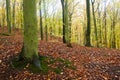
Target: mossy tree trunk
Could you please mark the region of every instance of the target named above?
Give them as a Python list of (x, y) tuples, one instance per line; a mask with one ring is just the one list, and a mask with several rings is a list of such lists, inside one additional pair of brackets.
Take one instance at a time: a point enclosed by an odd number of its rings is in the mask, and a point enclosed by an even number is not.
[(6, 0), (6, 8), (7, 20), (8, 32), (11, 33), (11, 11), (10, 4), (10, 0)]
[(38, 67), (40, 67), (40, 65), (38, 51), (38, 32), (37, 23), (36, 8), (36, 0), (23, 0), (23, 10), (24, 24), (24, 44), (20, 55), (20, 59), (26, 60), (27, 61), (31, 61), (29, 62), (33, 61), (33, 63)]
[(91, 46), (91, 42), (90, 39), (91, 41), (90, 37), (91, 31), (91, 27), (90, 23), (91, 25), (90, 21), (91, 23), (90, 16), (90, 0), (86, 0), (86, 8), (87, 20), (87, 25), (86, 38), (86, 42), (85, 46)]

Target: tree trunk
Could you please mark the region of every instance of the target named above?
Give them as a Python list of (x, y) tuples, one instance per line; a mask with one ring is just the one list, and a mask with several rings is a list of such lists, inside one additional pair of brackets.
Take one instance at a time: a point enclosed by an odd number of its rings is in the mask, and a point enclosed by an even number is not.
[(46, 41), (48, 41), (48, 31), (47, 18), (46, 8), (46, 4), (45, 0), (43, 0), (44, 7), (44, 11), (45, 23), (45, 35), (46, 39), (45, 37)]
[(13, 5), (13, 16), (12, 14), (13, 17), (12, 26), (14, 29), (14, 31), (16, 27), (15, 26), (15, 12), (16, 0), (14, 0)]
[(87, 20), (87, 27), (86, 38), (86, 42), (85, 46), (91, 46), (90, 36), (91, 32), (91, 27), (90, 23), (91, 25), (90, 20), (90, 0), (86, 0), (86, 8)]
[(68, 23), (69, 21), (68, 28), (68, 41), (67, 44), (68, 42), (68, 47), (72, 47), (71, 42), (71, 31), (72, 19), (72, 15), (73, 14), (69, 15), (69, 19)]
[(24, 29), (23, 24), (24, 26), (23, 19), (23, 12), (22, 14), (23, 10), (23, 2), (21, 2), (20, 11), (22, 12), (20, 13), (21, 19), (20, 17), (21, 23), (21, 28)]
[(62, 16), (63, 28), (63, 43), (66, 43), (65, 32), (65, 9), (64, 0), (61, 0), (62, 8)]
[(42, 13), (41, 4), (41, 0), (40, 0), (39, 4), (40, 8), (40, 30), (41, 40), (43, 40), (43, 30), (42, 17)]
[(106, 13), (106, 0), (105, 3), (104, 14), (103, 21), (104, 25), (103, 26), (105, 30), (105, 38), (104, 43), (107, 48), (107, 26)]
[(23, 59), (29, 61), (33, 61), (33, 62), (35, 65), (36, 66), (40, 68), (40, 65), (38, 53), (38, 32), (37, 23), (36, 8), (36, 0), (23, 0), (23, 7), (24, 21), (24, 44), (20, 55), (20, 59)]
[(6, 10), (7, 14), (6, 12), (7, 16), (7, 22), (8, 32), (11, 33), (11, 11), (10, 4), (10, 0), (6, 0)]
[(67, 46), (70, 47), (71, 46), (70, 42), (70, 38), (69, 34), (70, 36), (69, 31), (69, 25), (68, 12), (68, 0), (61, 0), (62, 5), (62, 9), (63, 13), (62, 11), (63, 19), (63, 43), (67, 43)]
[(98, 36), (97, 31), (96, 18), (95, 13), (94, 6), (95, 0), (94, 1), (92, 0), (91, 0), (92, 6), (93, 19), (94, 23), (94, 26), (95, 30), (94, 28), (95, 33), (96, 45), (98, 48)]

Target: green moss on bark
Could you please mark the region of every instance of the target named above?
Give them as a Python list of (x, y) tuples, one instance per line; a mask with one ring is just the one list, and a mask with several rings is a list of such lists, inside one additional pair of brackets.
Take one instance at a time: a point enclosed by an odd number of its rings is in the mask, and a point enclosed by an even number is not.
[[(24, 44), (20, 55), (20, 59), (23, 59), (27, 61), (33, 61), (36, 66), (39, 67), (40, 67), (39, 59), (37, 58), (39, 58), (38, 53), (38, 32), (37, 23), (36, 8), (36, 0), (23, 0), (23, 8), (24, 22)], [(36, 65), (37, 64), (39, 65)]]

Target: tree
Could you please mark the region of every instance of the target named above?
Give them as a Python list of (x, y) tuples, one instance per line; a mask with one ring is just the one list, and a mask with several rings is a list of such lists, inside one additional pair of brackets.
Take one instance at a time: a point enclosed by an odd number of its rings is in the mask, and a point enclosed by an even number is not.
[(116, 25), (118, 21), (119, 9), (118, 7), (117, 9), (117, 3), (116, 5), (114, 0), (113, 1), (113, 5), (111, 9), (114, 9), (110, 11), (112, 12), (110, 13), (111, 15), (110, 14), (111, 24), (111, 40), (110, 38), (111, 44), (111, 48), (116, 48), (116, 30), (115, 32), (116, 28)]
[(24, 21), (24, 42), (21, 53), (20, 54), (20, 59), (18, 60), (25, 60), (31, 62), (33, 62), (36, 66), (40, 68), (40, 65), (38, 51), (38, 32), (37, 23), (36, 8), (36, 0), (23, 0), (23, 7)]
[(47, 18), (47, 14), (46, 10), (47, 12), (46, 8), (46, 4), (45, 0), (43, 0), (44, 9), (44, 13), (45, 23), (45, 37), (47, 38), (45, 38), (47, 42), (48, 38), (48, 31)]
[(14, 28), (15, 30), (15, 12), (16, 0), (13, 0), (13, 12), (12, 15), (13, 13), (12, 17), (13, 17), (12, 25)]
[(68, 11), (68, 27), (67, 31), (68, 29), (67, 34), (68, 32), (67, 36), (68, 34), (68, 38), (67, 42), (69, 47), (73, 47), (71, 45), (71, 36), (72, 38), (71, 33), (72, 21), (72, 19), (74, 12), (75, 7), (79, 4), (78, 3), (74, 4), (75, 2), (75, 0), (70, 0), (72, 1), (69, 0)]
[(104, 38), (105, 36), (105, 41), (104, 41), (106, 48), (107, 46), (107, 23), (106, 14), (107, 16), (106, 9), (107, 6), (106, 5), (106, 0), (105, 0), (104, 5), (105, 6), (104, 9), (103, 22), (103, 26), (105, 30), (105, 34)]
[(86, 42), (85, 46), (91, 46), (90, 37), (91, 31), (91, 27), (90, 23), (91, 25), (90, 14), (90, 0), (86, 0), (86, 8), (87, 20), (87, 25), (86, 38)]
[(40, 31), (41, 39), (42, 41), (44, 36), (43, 35), (43, 30), (42, 17), (42, 11), (41, 7), (42, 9), (41, 4), (41, 0), (39, 1), (40, 11), (39, 9), (40, 15)]
[(102, 46), (102, 27), (101, 22), (102, 24), (101, 16), (101, 12), (102, 8), (100, 6), (100, 1), (98, 1), (97, 4), (98, 5), (97, 8), (97, 13), (98, 17), (97, 15), (97, 22), (98, 26), (99, 30), (98, 28), (99, 32), (98, 30), (99, 34), (98, 32), (99, 40), (99, 46)]
[(6, 0), (6, 8), (7, 16), (7, 20), (8, 32), (11, 33), (11, 11), (10, 4), (10, 0)]
[[(56, 34), (56, 30), (55, 32), (56, 28), (56, 27), (55, 23), (56, 24), (55, 20), (56, 22), (55, 17), (55, 10), (54, 12), (55, 9), (53, 7), (53, 14), (52, 18), (54, 18), (50, 21), (52, 21), (52, 25), (51, 30), (54, 36)], [(53, 6), (55, 6), (54, 4)]]
[(61, 0), (62, 8), (62, 16), (63, 28), (63, 43), (66, 43), (65, 30), (65, 3), (64, 2), (66, 1), (62, 0)]
[(62, 15), (63, 29), (63, 43), (67, 43), (69, 46), (69, 42), (68, 37), (69, 36), (68, 33), (69, 35), (68, 30), (69, 23), (68, 20), (68, 0), (61, 0), (62, 8)]
[(95, 0), (91, 0), (92, 6), (92, 12), (94, 25), (95, 30), (94, 28), (95, 33), (96, 45), (98, 48), (98, 37), (97, 30), (96, 19), (94, 6)]
[(2, 24), (1, 22), (3, 28), (5, 25), (5, 3), (3, 1), (2, 8)]

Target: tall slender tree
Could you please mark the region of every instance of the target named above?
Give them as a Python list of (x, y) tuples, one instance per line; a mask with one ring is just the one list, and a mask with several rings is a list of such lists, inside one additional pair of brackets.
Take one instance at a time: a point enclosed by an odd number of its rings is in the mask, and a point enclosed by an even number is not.
[(95, 2), (95, 0), (91, 0), (92, 6), (92, 12), (93, 18), (94, 26), (95, 30), (94, 28), (95, 33), (94, 31), (95, 34), (96, 44), (97, 48), (98, 46), (98, 36), (97, 29), (96, 18), (94, 6)]
[(48, 28), (47, 21), (47, 17), (46, 6), (46, 2), (47, 1), (43, 0), (44, 9), (44, 13), (45, 23), (45, 36), (47, 38), (45, 38), (47, 42), (48, 38)]
[(3, 3), (2, 6), (2, 27), (6, 26), (5, 25), (5, 3)]
[(13, 14), (12, 12), (13, 15), (12, 16), (13, 18), (12, 25), (15, 30), (15, 12), (16, 0), (13, 0)]
[(70, 45), (69, 34), (69, 25), (68, 12), (68, 0), (61, 0), (62, 8), (62, 17), (63, 21), (62, 19), (63, 23), (63, 43), (67, 43), (68, 47)]
[(63, 43), (66, 43), (65, 32), (65, 2), (64, 4), (65, 0), (61, 0), (62, 8), (62, 16), (63, 28)]
[(105, 0), (104, 5), (104, 7), (105, 5), (104, 10), (103, 22), (104, 20), (103, 25), (105, 31), (105, 35), (104, 38), (105, 36), (104, 43), (107, 48), (107, 22), (106, 15), (107, 17), (106, 9), (107, 5), (106, 4), (107, 1)]
[(68, 42), (67, 42), (69, 47), (73, 47), (71, 45), (71, 36), (72, 38), (71, 34), (72, 30), (71, 32), (72, 23), (72, 19), (75, 9), (75, 8), (78, 4), (77, 2), (75, 5), (75, 0), (69, 0), (69, 2), (68, 4), (70, 4), (66, 7), (68, 7), (68, 32), (67, 30), (68, 34), (67, 33), (68, 37)]
[(91, 46), (91, 41), (90, 37), (91, 31), (91, 26), (90, 13), (90, 0), (86, 0), (86, 8), (87, 20), (87, 25), (86, 38), (86, 42), (85, 46)]
[(6, 0), (6, 8), (7, 16), (7, 20), (8, 32), (11, 33), (11, 11), (10, 4), (10, 0)]
[(111, 48), (116, 48), (116, 32), (115, 32), (117, 21), (118, 14), (118, 10), (117, 8), (116, 10), (114, 5), (114, 10), (112, 11), (111, 22)]
[(102, 44), (102, 27), (101, 22), (102, 22), (101, 18), (101, 14), (100, 7), (101, 9), (100, 5), (100, 2), (97, 3), (98, 7), (97, 10), (98, 18), (97, 22), (99, 29), (99, 36), (98, 34), (99, 38), (99, 45), (101, 48)]
[(39, 9), (40, 15), (40, 31), (41, 39), (42, 41), (44, 37), (43, 34), (43, 30), (42, 17), (42, 9), (41, 2), (42, 4), (41, 0), (39, 1), (40, 11)]

